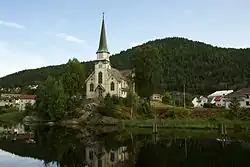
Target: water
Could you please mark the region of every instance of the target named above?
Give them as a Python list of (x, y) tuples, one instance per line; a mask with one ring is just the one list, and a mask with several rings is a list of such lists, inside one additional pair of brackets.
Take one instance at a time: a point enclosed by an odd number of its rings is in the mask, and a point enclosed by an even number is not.
[(160, 130), (157, 135), (152, 135), (151, 130), (141, 129), (129, 129), (125, 131), (120, 131), (116, 128), (106, 127), (87, 128), (83, 129), (56, 127), (41, 126), (33, 127), (23, 127), (19, 126), (20, 135), (12, 135), (6, 134), (0, 136), (0, 167), (61, 167), (138, 167), (232, 167), (241, 167), (250, 166), (250, 144), (247, 142), (250, 141), (250, 135), (246, 132), (234, 132), (228, 131), (228, 135), (226, 140), (221, 140), (221, 134), (216, 131), (172, 130)]

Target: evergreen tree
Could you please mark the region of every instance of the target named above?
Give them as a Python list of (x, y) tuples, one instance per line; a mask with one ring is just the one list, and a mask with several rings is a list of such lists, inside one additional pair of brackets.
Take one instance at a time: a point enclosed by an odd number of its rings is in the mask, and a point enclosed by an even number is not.
[(148, 100), (149, 101), (152, 94), (156, 92), (160, 86), (161, 84), (162, 73), (161, 60), (159, 55), (159, 51), (157, 49), (150, 46), (149, 46), (141, 48), (137, 48), (132, 58), (132, 63), (135, 70), (135, 75), (134, 79), (135, 83), (135, 87), (136, 91), (139, 96)]
[(63, 85), (61, 81), (56, 81), (53, 77), (49, 76), (45, 82), (44, 85), (41, 86), (38, 91), (36, 105), (37, 103), (37, 110), (38, 116), (44, 119), (54, 120), (58, 120), (62, 119), (65, 114), (66, 114), (65, 109), (66, 109), (65, 106), (68, 96), (67, 95), (64, 91)]

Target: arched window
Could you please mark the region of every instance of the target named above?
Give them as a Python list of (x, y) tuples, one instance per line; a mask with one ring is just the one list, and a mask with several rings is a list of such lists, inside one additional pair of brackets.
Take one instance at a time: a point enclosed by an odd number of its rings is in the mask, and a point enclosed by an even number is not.
[(99, 72), (98, 75), (98, 84), (102, 84), (103, 80), (102, 82), (103, 79), (103, 75), (102, 72)]
[(92, 82), (90, 85), (90, 92), (93, 92), (94, 90), (94, 84)]
[(111, 82), (110, 87), (111, 91), (114, 91), (115, 89), (115, 87), (114, 82)]

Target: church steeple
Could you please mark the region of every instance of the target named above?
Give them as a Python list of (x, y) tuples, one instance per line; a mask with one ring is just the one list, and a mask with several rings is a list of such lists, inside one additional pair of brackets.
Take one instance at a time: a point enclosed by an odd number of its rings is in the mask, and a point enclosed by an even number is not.
[(100, 36), (99, 47), (96, 53), (98, 54), (99, 53), (105, 53), (109, 54), (108, 48), (107, 45), (106, 34), (105, 27), (104, 16), (104, 12), (103, 14), (102, 23), (101, 32)]

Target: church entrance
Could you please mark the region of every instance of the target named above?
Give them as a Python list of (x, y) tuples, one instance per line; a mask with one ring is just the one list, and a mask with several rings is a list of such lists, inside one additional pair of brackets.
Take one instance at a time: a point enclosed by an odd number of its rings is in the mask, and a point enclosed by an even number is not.
[(97, 97), (98, 98), (103, 98), (103, 93), (105, 90), (103, 86), (102, 85), (98, 85), (96, 89), (95, 89)]
[(103, 91), (100, 87), (98, 90), (98, 97), (101, 98), (103, 97)]

